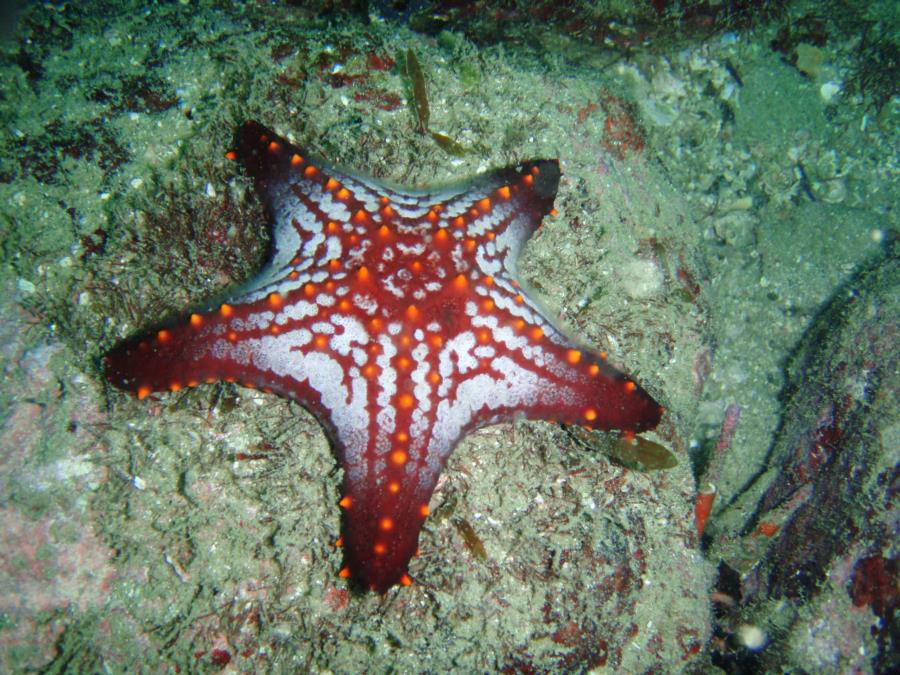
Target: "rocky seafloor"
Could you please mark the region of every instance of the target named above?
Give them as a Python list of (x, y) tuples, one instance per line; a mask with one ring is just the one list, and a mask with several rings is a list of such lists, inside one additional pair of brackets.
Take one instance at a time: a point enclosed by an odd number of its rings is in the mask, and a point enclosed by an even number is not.
[[(733, 15), (696, 3), (624, 6), (464, 3), (443, 13), (428, 5), (311, 3), (115, 3), (29, 4), (9, 18), (2, 45), (0, 183), (0, 356), (5, 374), (0, 396), (0, 533), (0, 663), (3, 671), (438, 671), (609, 672), (887, 671), (898, 665), (897, 504), (897, 168), (896, 21), (889, 3), (736, 3)], [(249, 276), (266, 255), (269, 232), (248, 182), (224, 156), (238, 123), (256, 118), (332, 162), (403, 185), (442, 182), (533, 157), (559, 157), (563, 173), (555, 211), (527, 246), (518, 271), (570, 333), (631, 373), (667, 408), (661, 426), (645, 436), (679, 460), (674, 469), (638, 470), (624, 466), (609, 435), (586, 440), (557, 424), (522, 422), (483, 428), (464, 439), (447, 465), (410, 570), (414, 585), (384, 595), (352, 593), (338, 575), (340, 469), (317, 422), (297, 404), (225, 383), (136, 400), (105, 384), (99, 359), (116, 342)], [(430, 113), (426, 135), (407, 62), (411, 50), (422, 67)], [(697, 499), (714, 492), (711, 512), (698, 533)]]

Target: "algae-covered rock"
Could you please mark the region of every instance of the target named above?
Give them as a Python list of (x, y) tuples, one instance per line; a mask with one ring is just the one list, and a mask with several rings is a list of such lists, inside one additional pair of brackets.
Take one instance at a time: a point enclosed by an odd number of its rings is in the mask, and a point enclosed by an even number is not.
[[(758, 665), (769, 671), (792, 666), (888, 671), (899, 666), (897, 612), (900, 602), (896, 573), (899, 552), (896, 541), (898, 461), (898, 395), (900, 391), (900, 264), (898, 240), (894, 234), (881, 254), (840, 287), (814, 320), (789, 363), (783, 416), (764, 471), (749, 484), (718, 520), (719, 536), (713, 552), (740, 575), (741, 615), (767, 627), (778, 648), (769, 648), (759, 656)], [(823, 643), (822, 635), (841, 637)]]

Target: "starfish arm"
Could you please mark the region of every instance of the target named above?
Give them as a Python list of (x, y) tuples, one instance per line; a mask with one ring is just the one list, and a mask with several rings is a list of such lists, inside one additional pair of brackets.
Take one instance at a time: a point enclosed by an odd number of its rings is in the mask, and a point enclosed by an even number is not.
[(527, 418), (575, 424), (598, 430), (618, 430), (635, 433), (655, 428), (660, 420), (664, 410), (645, 390), (630, 377), (606, 363), (602, 356), (573, 346), (562, 346), (545, 339), (542, 364), (536, 368), (533, 363), (522, 368), (535, 380), (533, 399), (520, 404), (516, 411)]
[(417, 460), (410, 451), (398, 447), (381, 453), (374, 447), (376, 440), (363, 453), (351, 447), (337, 447), (342, 457), (345, 473), (342, 501), (342, 541), (344, 552), (343, 576), (348, 577), (357, 587), (384, 593), (393, 585), (408, 583), (408, 562), (416, 554), (421, 529), (429, 513), (428, 504), (442, 467), (434, 465), (434, 454)]
[[(230, 369), (218, 359), (213, 358), (209, 351), (208, 342), (210, 336), (224, 333), (222, 319), (214, 315), (193, 314), (189, 320), (129, 339), (108, 352), (103, 359), (103, 368), (107, 380), (117, 387), (135, 394), (140, 398), (144, 398), (152, 392), (170, 390), (174, 392), (186, 387), (238, 376), (237, 363)], [(225, 305), (224, 313), (228, 314), (232, 307)]]
[(664, 410), (648, 393), (630, 378), (607, 364), (601, 356), (570, 346), (563, 346), (541, 335), (541, 329), (535, 326), (517, 332), (511, 327), (496, 326), (492, 329), (481, 328), (452, 340), (437, 360), (441, 381), (434, 396), (439, 402), (436, 408), (434, 434), (440, 438), (453, 438), (480, 426), (521, 417), (583, 425), (593, 429), (638, 432), (656, 427)]
[(310, 393), (303, 380), (282, 378), (273, 368), (274, 359), (264, 351), (275, 337), (284, 333), (281, 350), (294, 349), (298, 351), (297, 357), (314, 348), (315, 338), (309, 328), (312, 303), (303, 303), (309, 310), (305, 317), (299, 300), (283, 312), (282, 299), (278, 296), (279, 312), (267, 307), (226, 303), (210, 311), (194, 313), (179, 322), (125, 341), (105, 355), (103, 365), (107, 379), (113, 384), (142, 398), (151, 392), (169, 390), (173, 391), (221, 380), (236, 382), (249, 387), (274, 390), (297, 399), (306, 399)]
[(346, 275), (343, 267), (335, 276), (327, 264), (348, 258), (347, 246), (352, 235), (361, 236), (374, 221), (356, 214), (367, 214), (379, 204), (373, 191), (351, 191), (343, 184), (350, 178), (322, 161), (313, 161), (307, 153), (258, 123), (250, 121), (240, 127), (235, 135), (234, 148), (227, 157), (240, 161), (254, 181), (255, 188), (264, 201), (269, 221), (272, 225), (272, 253), (268, 264), (241, 289), (240, 302), (253, 302), (273, 292), (288, 293), (310, 282), (317, 283), (327, 278), (338, 280)]

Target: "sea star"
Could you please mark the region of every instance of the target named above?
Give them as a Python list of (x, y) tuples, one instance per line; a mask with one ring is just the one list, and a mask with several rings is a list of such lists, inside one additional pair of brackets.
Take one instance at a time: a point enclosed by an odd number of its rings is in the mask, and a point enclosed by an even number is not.
[(407, 565), (414, 552), (438, 476), (459, 439), (474, 428), (520, 416), (636, 433), (656, 426), (663, 409), (630, 378), (605, 363), (605, 356), (578, 347), (566, 339), (518, 284), (515, 264), (521, 248), (551, 209), (561, 177), (557, 160), (537, 160), (485, 174), (469, 182), (426, 191), (394, 188), (310, 160), (306, 153), (254, 121), (240, 126), (230, 158), (242, 161), (264, 199), (273, 227), (274, 252), (268, 266), (224, 303), (191, 314), (183, 321), (122, 343), (105, 357), (105, 374), (112, 383), (143, 398), (154, 391), (173, 390), (223, 379), (295, 399), (315, 414), (331, 439), (344, 468), (342, 541), (346, 561), (340, 575), (381, 594), (397, 583), (410, 584)]

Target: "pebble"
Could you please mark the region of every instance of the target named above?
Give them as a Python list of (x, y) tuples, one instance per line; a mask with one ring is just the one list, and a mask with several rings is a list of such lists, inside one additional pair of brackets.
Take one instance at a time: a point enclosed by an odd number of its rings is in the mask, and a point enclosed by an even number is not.
[(833, 81), (829, 81), (822, 84), (819, 90), (820, 96), (825, 103), (830, 103), (835, 96), (841, 91), (841, 87), (839, 83)]

